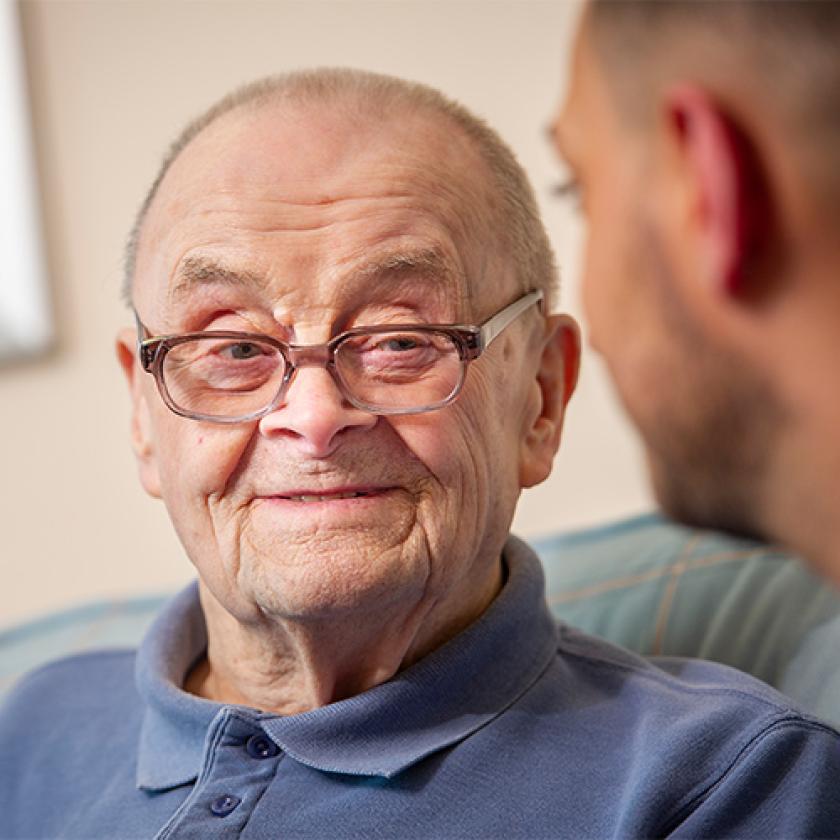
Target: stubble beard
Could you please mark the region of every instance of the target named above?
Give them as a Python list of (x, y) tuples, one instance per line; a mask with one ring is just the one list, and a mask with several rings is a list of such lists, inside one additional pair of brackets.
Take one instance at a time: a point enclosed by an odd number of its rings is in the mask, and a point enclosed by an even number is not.
[(689, 526), (722, 530), (742, 537), (765, 540), (772, 539), (772, 523), (768, 522), (767, 500), (774, 460), (786, 414), (769, 382), (733, 351), (719, 345), (706, 334), (680, 296), (659, 242), (649, 227), (638, 240), (646, 246), (649, 283), (669, 345), (658, 363), (665, 393), (647, 396), (655, 406), (642, 428), (655, 495), (665, 514)]

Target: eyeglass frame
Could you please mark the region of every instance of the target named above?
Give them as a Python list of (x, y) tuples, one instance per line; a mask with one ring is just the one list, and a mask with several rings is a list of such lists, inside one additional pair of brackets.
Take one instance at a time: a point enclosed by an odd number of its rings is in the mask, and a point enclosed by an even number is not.
[[(438, 410), (454, 402), (461, 392), (466, 378), (469, 363), (478, 359), (503, 330), (535, 304), (543, 311), (544, 291), (534, 290), (521, 296), (478, 325), (436, 324), (392, 324), (354, 327), (335, 336), (324, 344), (308, 345), (289, 344), (266, 334), (221, 330), (215, 330), (153, 336), (133, 308), (137, 329), (137, 353), (142, 369), (154, 377), (160, 394), (166, 406), (176, 415), (201, 422), (230, 425), (256, 421), (277, 409), (298, 369), (302, 367), (323, 367), (328, 371), (342, 396), (357, 409), (377, 415), (387, 416), (418, 414)], [(365, 403), (353, 396), (335, 365), (335, 351), (348, 339), (361, 335), (377, 335), (401, 330), (444, 334), (453, 340), (461, 362), (461, 373), (458, 383), (444, 400), (427, 406), (412, 408), (382, 409)], [(246, 415), (230, 418), (191, 412), (179, 407), (171, 397), (163, 373), (163, 362), (169, 350), (178, 345), (192, 341), (212, 338), (248, 340), (268, 344), (279, 352), (286, 366), (277, 394), (267, 407)]]

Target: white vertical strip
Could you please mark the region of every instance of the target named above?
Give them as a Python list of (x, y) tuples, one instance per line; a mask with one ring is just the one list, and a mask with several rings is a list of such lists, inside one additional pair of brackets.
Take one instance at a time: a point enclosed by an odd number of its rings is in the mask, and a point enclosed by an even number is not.
[(27, 103), (22, 42), (15, 0), (0, 0), (0, 152), (0, 357), (28, 354), (44, 348), (52, 338), (38, 202), (33, 149)]

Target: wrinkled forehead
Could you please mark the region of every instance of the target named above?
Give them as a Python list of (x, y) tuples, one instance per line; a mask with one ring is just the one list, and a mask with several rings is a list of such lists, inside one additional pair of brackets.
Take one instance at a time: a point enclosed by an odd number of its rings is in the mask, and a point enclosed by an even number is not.
[(160, 186), (140, 235), (135, 283), (135, 300), (153, 298), (162, 306), (183, 284), (184, 265), (202, 261), (236, 264), (240, 271), (270, 277), (274, 270), (291, 273), (314, 294), (322, 293), (317, 277), (336, 277), (344, 266), (358, 277), (369, 255), (373, 263), (411, 261), (439, 266), (444, 279), (451, 283), (451, 295), (471, 299), (486, 275), (497, 236), (493, 236), (498, 200), (489, 167), (463, 133), (442, 119), (410, 111), (366, 114), (347, 107), (285, 105), (242, 108), (221, 117), (201, 132), (176, 159)]

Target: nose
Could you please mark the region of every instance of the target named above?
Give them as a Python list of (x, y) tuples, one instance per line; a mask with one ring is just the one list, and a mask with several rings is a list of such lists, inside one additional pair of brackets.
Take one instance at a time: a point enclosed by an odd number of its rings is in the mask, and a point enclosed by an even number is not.
[(285, 436), (294, 440), (311, 457), (321, 458), (329, 456), (339, 445), (342, 434), (352, 429), (367, 429), (376, 425), (379, 417), (355, 407), (346, 400), (328, 370), (320, 367), (302, 367), (297, 369), (278, 407), (259, 421), (259, 432), (266, 437)]

